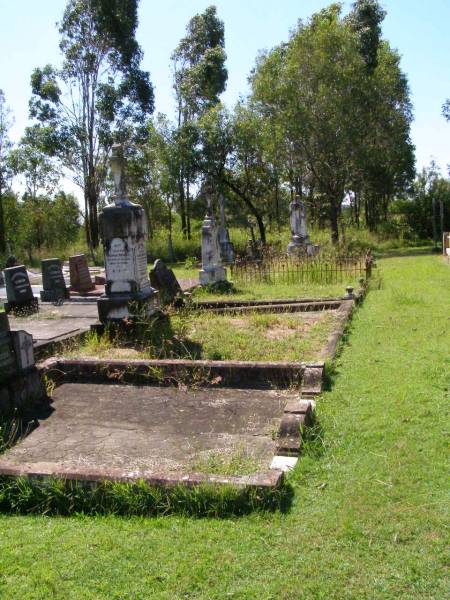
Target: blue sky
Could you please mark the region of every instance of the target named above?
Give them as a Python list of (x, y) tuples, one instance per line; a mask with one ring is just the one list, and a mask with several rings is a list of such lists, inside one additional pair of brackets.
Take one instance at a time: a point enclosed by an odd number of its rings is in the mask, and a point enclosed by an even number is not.
[[(247, 76), (253, 66), (259, 50), (271, 47), (286, 39), (299, 18), (306, 19), (314, 12), (328, 5), (331, 1), (315, 0), (218, 0), (214, 2), (203, 0), (140, 0), (138, 39), (144, 51), (143, 68), (150, 71), (156, 94), (156, 110), (171, 115), (174, 106), (171, 85), (170, 55), (185, 32), (186, 24), (191, 17), (213, 3), (217, 6), (218, 16), (225, 21), (226, 46), (229, 80), (223, 99), (230, 106), (243, 94), (247, 92)], [(450, 36), (448, 32), (450, 20), (450, 0), (385, 0), (382, 4), (388, 13), (383, 26), (383, 34), (402, 55), (402, 67), (408, 78), (411, 90), (415, 119), (412, 129), (412, 138), (416, 146), (417, 168), (427, 165), (433, 157), (444, 172), (450, 160), (450, 128), (441, 115), (441, 106), (446, 97), (450, 97)], [(19, 139), (27, 123), (28, 103), (30, 93), (29, 80), (32, 69), (49, 63), (58, 64), (59, 59), (57, 23), (65, 7), (65, 0), (0, 0), (0, 12), (2, 19), (0, 42), (0, 88), (4, 90), (7, 100), (16, 120), (10, 136), (15, 140)], [(343, 2), (345, 13), (351, 2)]]

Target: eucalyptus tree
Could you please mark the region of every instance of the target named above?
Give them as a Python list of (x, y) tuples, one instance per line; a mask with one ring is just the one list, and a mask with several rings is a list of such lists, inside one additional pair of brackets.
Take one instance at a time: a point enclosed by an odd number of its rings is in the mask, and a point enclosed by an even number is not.
[(8, 132), (12, 125), (11, 109), (7, 106), (4, 92), (0, 88), (0, 254), (6, 252), (6, 237), (5, 228), (4, 205), (4, 197), (9, 189), (13, 174), (13, 170), (10, 161), (10, 154), (12, 147), (12, 143), (9, 138)]
[(279, 123), (296, 157), (295, 164), (300, 182), (310, 175), (314, 178), (316, 190), (326, 200), (333, 242), (337, 242), (339, 238), (338, 221), (348, 182), (350, 178), (355, 149), (359, 146), (358, 139), (361, 135), (361, 122), (364, 110), (360, 101), (364, 75), (364, 62), (358, 51), (358, 42), (349, 25), (341, 21), (339, 4), (330, 7), (314, 15), (308, 23), (300, 23), (287, 44), (283, 44), (261, 58), (252, 77), (252, 100), (263, 114), (270, 113), (275, 121)]
[(352, 191), (360, 198), (363, 194), (368, 223), (374, 226), (387, 211), (387, 206), (396, 192), (406, 188), (414, 172), (414, 150), (409, 137), (412, 114), (407, 81), (399, 66), (399, 57), (379, 35), (383, 12), (374, 0), (363, 0), (356, 3), (350, 17), (343, 19), (339, 5), (332, 5), (316, 14), (306, 23), (300, 23), (288, 42), (261, 56), (251, 79), (252, 87), (251, 102), (261, 114), (270, 119), (283, 132), (286, 147), (291, 149), (291, 163), (286, 171), (293, 174), (297, 193), (307, 192), (320, 200), (323, 206), (315, 206), (319, 213), (327, 209), (333, 243), (339, 241), (339, 221), (343, 199)]
[(196, 177), (195, 166), (198, 159), (196, 155), (198, 140), (196, 126), (196, 121), (212, 107), (218, 103), (220, 94), (225, 90), (228, 75), (225, 65), (226, 56), (225, 51), (224, 24), (217, 16), (215, 6), (210, 6), (201, 14), (195, 15), (189, 22), (186, 29), (186, 35), (180, 42), (172, 55), (172, 61), (174, 81), (173, 85), (177, 104), (177, 138), (180, 150), (180, 166), (178, 176), (178, 202), (181, 218), (183, 233), (190, 238), (190, 216), (191, 186)]
[(59, 28), (60, 38), (60, 49), (63, 60), (62, 67), (57, 69), (49, 65), (34, 70), (31, 77), (32, 97), (30, 101), (30, 116), (38, 121), (45, 139), (45, 149), (48, 154), (57, 158), (84, 192), (86, 235), (89, 246), (94, 249), (98, 244), (98, 227), (97, 210), (100, 192), (104, 183), (108, 156), (115, 135), (122, 140), (130, 137), (137, 127), (143, 134), (146, 120), (153, 110), (154, 100), (153, 90), (148, 73), (140, 69), (142, 52), (135, 38), (138, 21), (137, 14), (138, 0), (68, 0)]

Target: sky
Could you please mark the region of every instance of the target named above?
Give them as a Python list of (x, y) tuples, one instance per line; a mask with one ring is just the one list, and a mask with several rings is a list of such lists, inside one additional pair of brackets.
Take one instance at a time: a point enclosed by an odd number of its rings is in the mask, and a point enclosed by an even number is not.
[[(330, 4), (331, 0), (163, 0), (140, 0), (137, 38), (144, 52), (142, 68), (149, 71), (155, 90), (156, 111), (173, 116), (174, 104), (171, 79), (170, 55), (185, 33), (186, 24), (192, 16), (203, 11), (211, 4), (216, 4), (218, 15), (225, 23), (225, 38), (229, 78), (223, 100), (230, 108), (240, 96), (248, 92), (247, 77), (254, 65), (258, 51), (268, 49), (288, 39), (290, 31), (300, 18), (305, 20), (318, 10)], [(450, 0), (386, 0), (381, 3), (387, 14), (383, 27), (383, 35), (402, 56), (401, 66), (409, 81), (415, 119), (412, 128), (412, 140), (416, 147), (416, 165), (419, 170), (434, 159), (445, 173), (450, 162), (450, 126), (441, 115), (441, 107), (445, 99), (450, 97), (450, 74), (449, 70), (450, 38), (448, 31), (450, 20)], [(30, 95), (30, 74), (34, 68), (49, 63), (56, 65), (60, 61), (57, 25), (66, 4), (65, 0), (0, 0), (1, 29), (0, 42), (0, 86), (13, 113), (15, 122), (9, 136), (15, 141), (19, 140), (28, 121), (28, 102)], [(349, 9), (351, 2), (342, 2), (345, 13)]]

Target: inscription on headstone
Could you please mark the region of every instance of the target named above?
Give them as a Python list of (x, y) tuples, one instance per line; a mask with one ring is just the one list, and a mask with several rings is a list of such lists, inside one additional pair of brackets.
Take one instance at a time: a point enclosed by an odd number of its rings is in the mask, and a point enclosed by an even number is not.
[(92, 281), (88, 266), (86, 255), (82, 254), (69, 257), (69, 265), (71, 289), (80, 293), (85, 293), (93, 290), (95, 286)]
[(7, 268), (4, 272), (5, 276), (6, 292), (8, 301), (5, 307), (6, 312), (30, 313), (38, 311), (38, 302), (33, 293), (25, 266), (21, 265), (16, 267)]
[(62, 270), (62, 264), (60, 260), (56, 258), (46, 259), (41, 261), (42, 273), (42, 281), (44, 290), (40, 292), (41, 300), (45, 302), (53, 302), (68, 298), (69, 294), (65, 282)]

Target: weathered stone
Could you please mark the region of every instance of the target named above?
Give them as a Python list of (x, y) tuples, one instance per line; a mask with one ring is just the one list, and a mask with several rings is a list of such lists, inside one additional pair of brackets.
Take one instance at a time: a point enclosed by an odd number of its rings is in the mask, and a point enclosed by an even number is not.
[(144, 209), (139, 205), (131, 203), (127, 196), (124, 175), (123, 151), (120, 145), (114, 145), (111, 163), (115, 186), (114, 204), (107, 206), (100, 214), (99, 222), (104, 251), (106, 280), (105, 293), (98, 301), (99, 318), (101, 322), (126, 319), (138, 316), (145, 317), (153, 314), (159, 305), (159, 297), (157, 291), (150, 284), (147, 267), (146, 241), (147, 237), (147, 222)]
[(40, 292), (41, 300), (45, 302), (55, 302), (61, 300), (68, 299), (69, 295), (64, 278), (62, 268), (62, 262), (57, 258), (50, 259), (41, 260), (43, 290)]
[(69, 257), (70, 282), (71, 290), (81, 293), (85, 293), (94, 289), (94, 287), (89, 270), (87, 259), (85, 255), (83, 254)]
[(202, 269), (199, 274), (199, 280), (202, 285), (212, 284), (227, 280), (226, 271), (222, 264), (218, 235), (218, 231), (212, 211), (210, 200), (208, 206), (208, 211), (203, 222), (202, 229)]
[(8, 302), (5, 305), (5, 311), (16, 313), (27, 314), (38, 311), (38, 300), (34, 297), (27, 272), (25, 266), (21, 266), (11, 267), (4, 270), (5, 276), (7, 298)]
[(294, 200), (290, 204), (290, 213), (291, 241), (288, 245), (287, 250), (288, 254), (292, 255), (299, 254), (313, 255), (317, 253), (320, 247), (312, 244), (307, 232), (306, 221), (306, 205), (301, 201), (299, 196), (296, 196)]
[(161, 259), (157, 259), (150, 273), (150, 282), (153, 287), (159, 291), (161, 303), (164, 304), (169, 303), (169, 304), (174, 302), (176, 298), (182, 296), (182, 289), (173, 271), (165, 265), (165, 264)]
[(226, 226), (225, 215), (225, 207), (224, 198), (222, 194), (219, 196), (220, 216), (220, 225), (218, 229), (218, 237), (221, 259), (224, 264), (229, 264), (233, 263), (234, 259), (234, 248), (231, 242), (228, 229)]
[(18, 369), (24, 371), (34, 367), (35, 364), (33, 348), (33, 336), (24, 330), (12, 331), (11, 333)]

